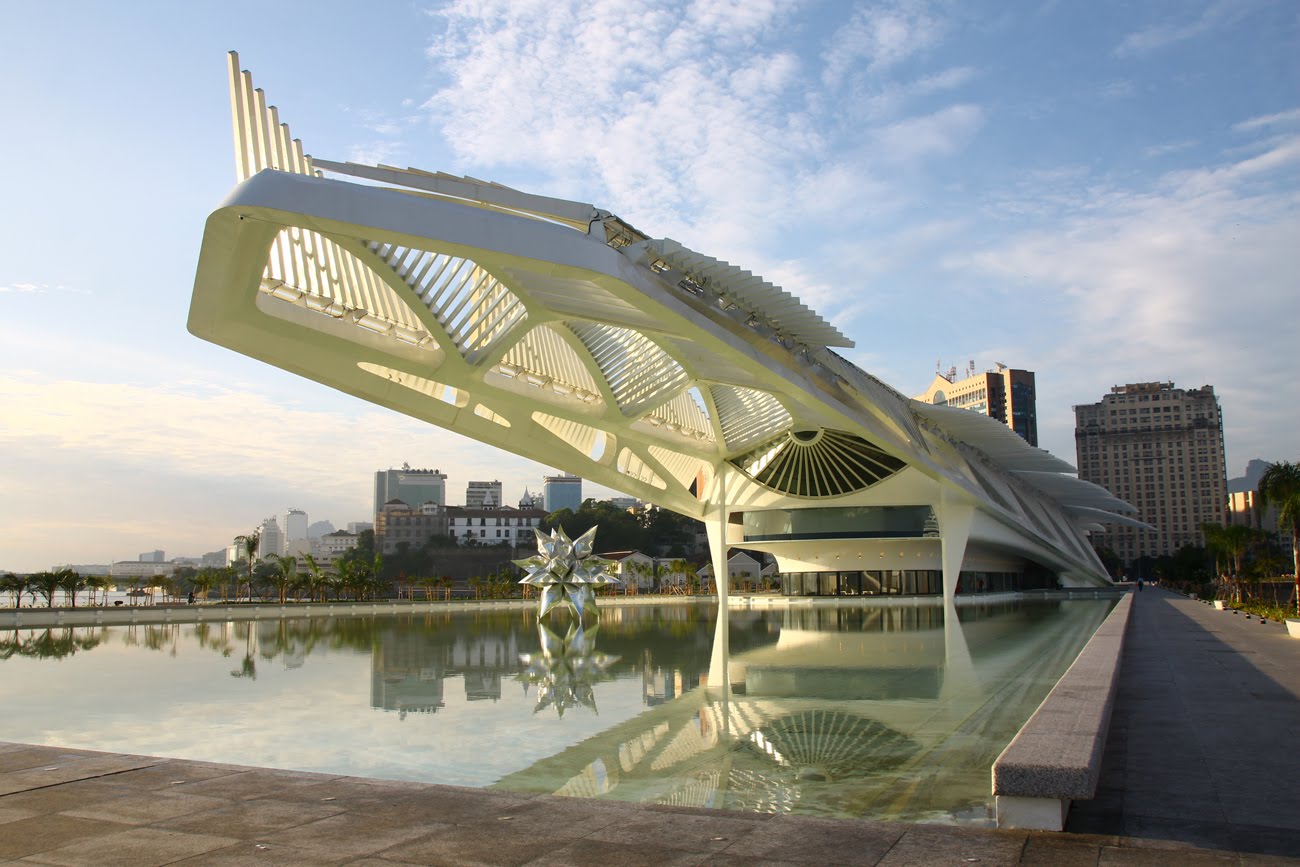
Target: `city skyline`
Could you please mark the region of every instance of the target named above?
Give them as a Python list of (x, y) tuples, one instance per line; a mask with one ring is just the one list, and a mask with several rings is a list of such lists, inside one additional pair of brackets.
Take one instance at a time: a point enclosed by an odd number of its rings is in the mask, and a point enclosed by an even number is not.
[(859, 343), (847, 357), (905, 394), (921, 392), (938, 358), (1036, 370), (1041, 445), (1073, 462), (1073, 407), (1118, 384), (1160, 380), (1215, 385), (1224, 411), (1228, 472), (1236, 476), (1251, 458), (1291, 461), (1300, 383), (1270, 374), (1300, 307), (1295, 293), (1300, 107), (1289, 72), (1298, 23), (1283, 3), (1197, 4), (1163, 9), (1045, 5), (1018, 16), (992, 4), (663, 4), (646, 8), (631, 32), (613, 8), (452, 3), (376, 16), (328, 2), (321, 16), (238, 3), (188, 9), (153, 3), (116, 11), (82, 3), (55, 17), (39, 6), (11, 9), (13, 43), (3, 57), (12, 116), (30, 119), (24, 134), (0, 141), (9, 173), (0, 262), (1, 443), (1, 568), (28, 571), (153, 549), (196, 551), (294, 503), (312, 515), (367, 515), (373, 469), (386, 465), (455, 466), (464, 479), (500, 479), (509, 490), (535, 489), (552, 469), (474, 444), (195, 340), (183, 329), (203, 221), (229, 188), (232, 168), (224, 51), (234, 47), (313, 154), (461, 173), (606, 207), (641, 228), (754, 270), (801, 298)]

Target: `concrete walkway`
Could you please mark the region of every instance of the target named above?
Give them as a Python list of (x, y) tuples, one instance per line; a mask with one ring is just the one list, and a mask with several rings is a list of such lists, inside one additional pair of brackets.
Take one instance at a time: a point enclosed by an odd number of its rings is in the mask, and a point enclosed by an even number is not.
[(74, 867), (152, 867), (156, 865), (353, 865), (359, 867), (398, 867), (402, 865), (618, 865), (732, 865), (750, 867), (793, 865), (1176, 865), (1184, 866), (1282, 863), (1282, 858), (1206, 850), (1111, 836), (966, 829), (943, 826), (762, 815), (684, 808), (652, 807), (292, 772), (0, 743), (0, 865), (41, 864)]
[(1300, 857), (1300, 641), (1287, 636), (1285, 626), (1226, 611), (1161, 590), (1150, 588), (1137, 594), (1121, 666), (1119, 688), (1096, 799), (1073, 806), (1066, 831), (1116, 835), (1132, 840), (1181, 842), (1209, 849)]
[(830, 820), (578, 800), (0, 743), (0, 865), (41, 864), (95, 867), (167, 865), (544, 865), (932, 865), (1198, 865), (1300, 863), (1300, 792), (1295, 745), (1300, 734), (1300, 641), (1284, 637), (1285, 630), (1150, 589), (1137, 598), (1098, 801), (1076, 804), (1066, 833), (1001, 831), (856, 820)]

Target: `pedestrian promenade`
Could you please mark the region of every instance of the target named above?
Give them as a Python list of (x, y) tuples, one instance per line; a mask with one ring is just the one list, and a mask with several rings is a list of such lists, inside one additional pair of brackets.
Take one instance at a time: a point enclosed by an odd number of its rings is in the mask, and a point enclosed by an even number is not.
[(1300, 641), (1287, 635), (1285, 626), (1222, 610), (1150, 586), (1135, 597), (1097, 798), (1073, 806), (1066, 830), (1117, 836), (1126, 839), (1189, 844), (1208, 849), (1300, 857)]

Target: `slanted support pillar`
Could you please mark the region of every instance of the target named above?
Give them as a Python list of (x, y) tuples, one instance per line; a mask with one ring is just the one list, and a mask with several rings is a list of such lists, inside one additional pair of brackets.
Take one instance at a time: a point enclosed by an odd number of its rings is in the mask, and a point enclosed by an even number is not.
[(941, 499), (939, 519), (940, 523), (943, 590), (943, 599), (946, 610), (955, 608), (955, 596), (961, 568), (973, 520), (973, 509), (969, 504), (952, 499), (946, 491)]

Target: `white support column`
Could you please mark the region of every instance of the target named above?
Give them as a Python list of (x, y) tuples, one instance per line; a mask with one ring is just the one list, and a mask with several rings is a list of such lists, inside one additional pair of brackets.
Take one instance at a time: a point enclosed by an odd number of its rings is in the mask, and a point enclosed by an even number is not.
[(941, 498), (939, 519), (940, 523), (943, 582), (943, 599), (946, 610), (954, 607), (956, 590), (973, 519), (973, 509), (969, 504), (952, 500), (946, 491)]
[(727, 524), (729, 513), (727, 502), (727, 475), (725, 465), (719, 469), (715, 485), (715, 508), (706, 518), (705, 523), (711, 558), (711, 565), (718, 598), (718, 612), (708, 680), (708, 686), (726, 688), (729, 684), (728, 668), (729, 662), (728, 600), (729, 580), (727, 557)]

